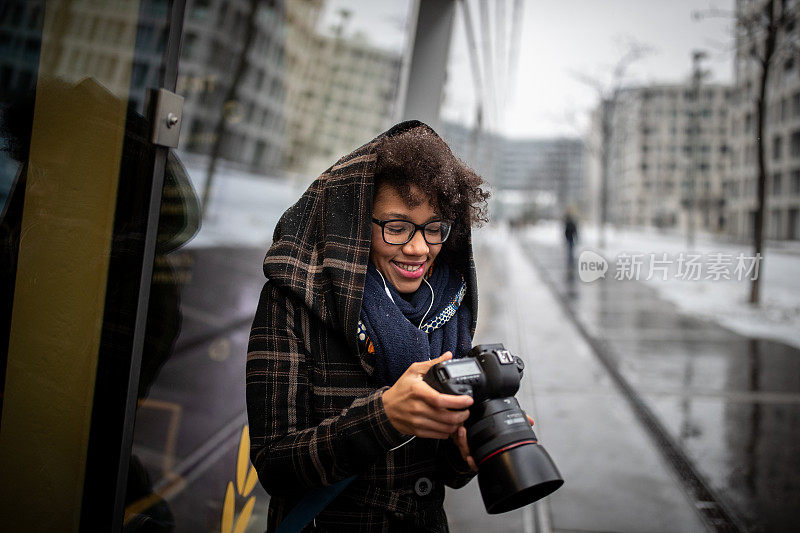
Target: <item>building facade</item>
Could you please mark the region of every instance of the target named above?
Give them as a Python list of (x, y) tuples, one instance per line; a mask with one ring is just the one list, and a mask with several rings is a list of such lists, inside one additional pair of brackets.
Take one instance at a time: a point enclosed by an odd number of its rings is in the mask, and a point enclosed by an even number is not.
[[(764, 119), (765, 164), (767, 176), (766, 185), (766, 211), (764, 219), (764, 236), (769, 239), (787, 240), (800, 240), (800, 55), (800, 2), (774, 2), (777, 26), (775, 54), (771, 62), (766, 88), (766, 113)], [(757, 206), (758, 160), (756, 142), (756, 109), (761, 71), (761, 66), (753, 55), (762, 53), (762, 31), (756, 31), (754, 38), (741, 27), (736, 33), (735, 82), (735, 100), (732, 109), (731, 132), (731, 173), (726, 183), (727, 215), (729, 219), (728, 233), (739, 238), (748, 238), (753, 235)], [(737, 17), (764, 9), (766, 1), (736, 2)]]
[[(732, 91), (729, 86), (717, 84), (705, 84), (698, 88), (687, 84), (627, 88), (619, 92), (610, 110), (610, 134), (607, 146), (608, 154), (608, 222), (619, 225), (692, 228), (715, 232), (722, 231), (726, 224), (723, 185), (728, 168), (729, 144), (729, 109)], [(593, 157), (599, 161), (602, 156), (601, 113), (593, 113), (591, 140)], [(599, 175), (589, 179), (595, 186), (591, 189), (595, 195), (599, 189)], [(597, 175), (602, 172), (600, 163), (591, 166)]]
[(321, 0), (287, 0), (255, 3), (245, 0), (188, 0), (178, 90), (185, 95), (184, 123), (187, 130), (181, 141), (180, 150), (205, 156), (214, 154), (229, 165), (272, 176), (289, 173), (309, 179), (323, 171), (337, 156), (348, 152), (389, 126), (394, 112), (402, 55), (373, 46), (362, 35), (345, 33), (345, 20), (329, 36), (319, 26), (325, 2)]
[[(734, 83), (731, 87), (715, 84), (683, 84), (628, 88), (619, 92), (613, 104), (608, 151), (608, 222), (621, 225), (668, 227), (721, 232), (738, 239), (748, 239), (753, 236), (758, 206), (757, 106), (767, 28), (758, 26), (766, 19), (764, 9), (772, 5), (775, 44), (766, 85), (763, 125), (764, 163), (766, 172), (764, 236), (774, 240), (800, 240), (800, 61), (797, 54), (800, 47), (800, 1), (738, 0), (736, 4)], [(588, 143), (593, 146), (587, 179), (590, 204), (597, 205), (602, 183), (602, 118), (599, 108), (593, 114)], [(593, 211), (599, 217), (599, 206)]]
[(493, 215), (503, 218), (559, 218), (568, 209), (583, 213), (583, 142), (578, 139), (563, 138), (547, 139), (510, 139), (493, 133), (477, 131), (455, 123), (445, 122), (442, 133), (456, 155), (469, 164), (489, 182), (495, 190), (494, 209)]
[(184, 131), (179, 148), (190, 153), (208, 155), (216, 152), (217, 157), (255, 171), (270, 173), (282, 167), (285, 148), (286, 96), (286, 45), (285, 2), (252, 2), (245, 0), (189, 0), (187, 4), (178, 91), (185, 96), (184, 109)]
[(289, 170), (310, 177), (318, 175), (338, 157), (351, 151), (390, 126), (394, 115), (402, 62), (401, 54), (373, 46), (361, 35), (346, 36), (342, 22), (333, 36), (316, 33), (307, 42), (312, 51), (303, 70), (292, 77), (294, 88), (287, 113), (288, 119), (286, 165)]

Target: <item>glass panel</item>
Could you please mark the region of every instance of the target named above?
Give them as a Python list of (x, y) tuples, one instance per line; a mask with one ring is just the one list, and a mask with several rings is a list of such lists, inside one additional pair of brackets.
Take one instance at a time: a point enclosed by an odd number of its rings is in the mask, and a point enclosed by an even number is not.
[[(32, 53), (24, 44), (31, 40), (41, 43), (44, 1), (30, 4), (30, 12), (22, 2), (10, 2), (0, 7), (0, 142), (3, 148), (0, 152), (0, 204), (2, 211), (0, 218), (0, 231), (2, 235), (2, 255), (0, 259), (0, 287), (2, 291), (0, 302), (2, 317), (0, 321), (0, 387), (5, 387), (6, 368), (19, 240), (19, 229), (24, 201), (24, 185), (25, 163), (28, 157), (36, 75), (39, 67), (39, 47)], [(2, 413), (2, 403), (5, 395), (0, 393), (0, 417)]]
[[(12, 510), (15, 518), (53, 530), (77, 530), (88, 514), (106, 525), (111, 521), (118, 463), (120, 446), (137, 308), (156, 150), (150, 141), (150, 121), (144, 117), (149, 90), (161, 84), (163, 43), (145, 42), (136, 27), (154, 26), (163, 34), (168, 28), (168, 0), (7, 1), (0, 6), (0, 111), (3, 150), (0, 156), (1, 252), (0, 357), (2, 416), (0, 456), (5, 483), (15, 483), (15, 495), (26, 504)], [(33, 464), (41, 475), (35, 487), (29, 481)], [(101, 442), (106, 443), (100, 455), (91, 452)], [(47, 439), (30, 439), (45, 432)]]
[[(397, 88), (406, 36), (408, 2), (325, 2), (320, 0), (250, 1), (193, 0), (187, 3), (177, 92), (185, 97), (181, 142), (176, 154), (182, 165), (179, 172), (189, 179), (175, 190), (165, 188), (161, 217), (180, 210), (174, 203), (194, 187), (204, 211), (199, 232), (192, 237), (191, 226), (156, 256), (149, 307), (148, 334), (142, 369), (133, 451), (142, 478), (147, 477), (168, 508), (176, 531), (219, 531), (225, 517), (246, 522), (248, 532), (265, 529), (268, 497), (253, 476), (247, 452), (244, 369), (248, 336), (264, 277), (260, 267), (277, 219), (313, 179), (337, 159), (395, 122)], [(128, 507), (127, 524), (133, 524), (137, 504)]]

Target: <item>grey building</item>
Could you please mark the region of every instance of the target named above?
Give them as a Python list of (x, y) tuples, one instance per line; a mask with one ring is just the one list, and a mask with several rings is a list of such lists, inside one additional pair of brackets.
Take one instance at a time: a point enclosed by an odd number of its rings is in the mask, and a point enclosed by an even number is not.
[(293, 90), (290, 97), (287, 155), (287, 168), (308, 177), (314, 177), (323, 171), (338, 157), (348, 153), (390, 126), (395, 112), (402, 61), (401, 53), (383, 49), (373, 45), (361, 35), (346, 35), (341, 27), (334, 36), (315, 34), (308, 39), (307, 63), (303, 72), (292, 73)]
[[(698, 90), (688, 84), (656, 85), (623, 89), (618, 94), (611, 112), (610, 138), (608, 144), (608, 222), (620, 225), (688, 228), (692, 226), (710, 231), (721, 231), (725, 226), (723, 185), (728, 168), (729, 144), (729, 110), (732, 92), (729, 86), (718, 84), (705, 84)], [(599, 189), (600, 160), (602, 153), (599, 112), (594, 112), (592, 123), (591, 142), (594, 146), (592, 156), (598, 162), (587, 166), (596, 175), (589, 177), (595, 195)]]
[(477, 131), (455, 123), (445, 122), (442, 133), (456, 155), (470, 165), (488, 181), (496, 191), (493, 203), (494, 215), (504, 218), (514, 218), (527, 214), (542, 218), (559, 218), (567, 209), (582, 210), (583, 166), (583, 143), (578, 139), (563, 138), (547, 139), (511, 139), (492, 133)]
[[(800, 6), (795, 2), (775, 2), (776, 15), (780, 15), (784, 8), (791, 14), (776, 36), (777, 53), (772, 63), (766, 91), (766, 115), (764, 121), (765, 162), (767, 174), (766, 190), (765, 237), (772, 239), (800, 240), (800, 59), (797, 52), (800, 46)], [(736, 90), (731, 123), (732, 135), (731, 172), (726, 184), (728, 233), (741, 238), (752, 237), (757, 206), (758, 161), (755, 140), (757, 91), (761, 68), (750, 52), (758, 44), (752, 42), (744, 32), (739, 31), (736, 36), (735, 81)], [(737, 14), (764, 7), (765, 1), (737, 2)]]
[[(285, 148), (286, 96), (286, 31), (284, 2), (260, 2), (252, 16), (248, 0), (188, 0), (187, 5), (178, 85), (177, 91), (185, 97), (183, 125), (180, 148), (189, 152), (206, 155), (211, 153), (221, 133), (218, 157), (256, 171), (268, 172), (282, 167)], [(235, 85), (233, 78), (241, 66), (242, 76)], [(245, 36), (251, 31), (253, 37), (248, 41)]]

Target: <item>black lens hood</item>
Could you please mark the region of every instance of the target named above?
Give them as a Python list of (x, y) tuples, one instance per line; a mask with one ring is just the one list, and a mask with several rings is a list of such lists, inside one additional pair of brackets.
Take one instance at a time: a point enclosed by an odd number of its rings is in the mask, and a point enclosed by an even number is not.
[(484, 504), (489, 514), (497, 514), (513, 510), (534, 502), (550, 494), (559, 488), (565, 482), (545, 448), (535, 442), (523, 442), (512, 444), (487, 457), (479, 466), (478, 481)]

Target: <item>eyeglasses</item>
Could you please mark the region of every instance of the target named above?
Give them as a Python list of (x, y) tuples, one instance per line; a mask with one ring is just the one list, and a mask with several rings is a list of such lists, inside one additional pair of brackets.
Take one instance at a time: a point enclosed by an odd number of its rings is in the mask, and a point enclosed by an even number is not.
[(400, 219), (380, 220), (372, 218), (372, 222), (382, 227), (382, 236), (385, 243), (395, 245), (402, 245), (408, 243), (414, 236), (417, 230), (421, 230), (425, 241), (430, 245), (435, 245), (444, 243), (449, 236), (451, 229), (451, 223), (443, 221), (432, 221), (421, 225), (405, 220)]

